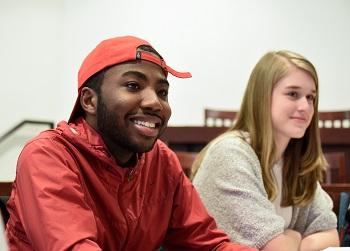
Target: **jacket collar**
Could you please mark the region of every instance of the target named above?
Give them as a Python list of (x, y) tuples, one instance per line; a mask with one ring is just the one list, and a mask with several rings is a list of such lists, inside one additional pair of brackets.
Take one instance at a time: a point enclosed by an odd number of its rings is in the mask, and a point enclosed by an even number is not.
[[(105, 144), (101, 135), (91, 126), (87, 122), (83, 117), (80, 117), (68, 124), (67, 122), (63, 121), (58, 124), (58, 129), (62, 131), (62, 135), (66, 138), (77, 147), (86, 151), (94, 155), (98, 158), (110, 164), (119, 166), (116, 161), (114, 157), (110, 152)], [(135, 167), (140, 165), (144, 162), (145, 154), (140, 154), (142, 155), (138, 155), (138, 162)]]
[(112, 164), (116, 165), (116, 162), (114, 158), (110, 153), (103, 140), (100, 134), (92, 127), (88, 124), (84, 118), (81, 117), (68, 124), (67, 122), (63, 121), (59, 123), (57, 128), (61, 131), (62, 136), (78, 148), (87, 152), (95, 156), (104, 161), (106, 161)]

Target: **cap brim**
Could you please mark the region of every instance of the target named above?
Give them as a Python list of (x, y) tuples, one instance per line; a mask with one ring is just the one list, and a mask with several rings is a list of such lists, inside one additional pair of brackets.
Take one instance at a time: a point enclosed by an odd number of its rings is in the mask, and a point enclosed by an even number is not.
[(158, 65), (164, 69), (167, 73), (171, 73), (174, 76), (180, 78), (191, 78), (192, 76), (190, 72), (179, 72), (171, 68), (171, 67), (167, 65), (163, 59), (155, 56), (149, 53), (143, 52), (138, 51), (138, 56), (136, 56), (140, 59), (149, 61), (154, 63)]
[(180, 78), (191, 78), (192, 76), (190, 72), (180, 72), (176, 71), (167, 65), (166, 66), (166, 70), (174, 76)]

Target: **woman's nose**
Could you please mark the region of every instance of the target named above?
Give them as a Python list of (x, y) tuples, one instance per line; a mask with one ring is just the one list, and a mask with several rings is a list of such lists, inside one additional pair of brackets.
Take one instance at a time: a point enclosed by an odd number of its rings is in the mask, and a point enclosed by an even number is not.
[(298, 109), (301, 110), (308, 110), (312, 105), (313, 107), (313, 103), (309, 101), (307, 97), (305, 96), (301, 98), (300, 98), (298, 102)]

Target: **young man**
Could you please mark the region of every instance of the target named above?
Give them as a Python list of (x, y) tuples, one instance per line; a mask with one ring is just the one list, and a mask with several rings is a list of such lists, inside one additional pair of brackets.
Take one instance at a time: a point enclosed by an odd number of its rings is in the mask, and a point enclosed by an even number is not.
[(18, 160), (17, 175), (8, 207), (11, 216), (7, 226), (10, 250), (42, 250), (53, 251), (57, 250), (152, 251), (163, 245), (171, 250), (253, 250), (246, 247), (231, 243), (225, 233), (218, 229), (214, 220), (207, 213), (191, 183), (185, 176), (175, 155), (165, 144), (157, 140), (166, 127), (171, 114), (171, 110), (167, 99), (169, 84), (167, 78), (169, 72), (176, 77), (185, 78), (191, 77), (190, 73), (181, 73), (171, 69), (149, 43), (138, 38), (129, 36), (109, 39), (100, 43), (85, 59), (78, 74), (78, 98), (68, 123), (62, 121), (55, 130), (45, 131), (26, 145)]

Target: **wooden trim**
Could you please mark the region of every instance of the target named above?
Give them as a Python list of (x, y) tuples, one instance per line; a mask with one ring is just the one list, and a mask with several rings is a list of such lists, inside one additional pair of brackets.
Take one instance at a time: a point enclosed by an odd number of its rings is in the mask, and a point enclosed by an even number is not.
[(328, 184), (322, 184), (322, 188), (327, 192), (332, 199), (333, 201), (333, 210), (338, 216), (339, 209), (339, 205), (340, 201), (339, 200), (341, 191), (342, 192), (350, 192), (350, 183), (332, 183)]
[(12, 182), (0, 182), (0, 196), (10, 196), (12, 188)]

